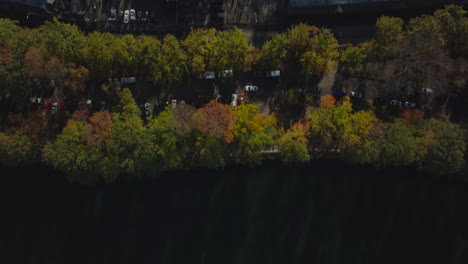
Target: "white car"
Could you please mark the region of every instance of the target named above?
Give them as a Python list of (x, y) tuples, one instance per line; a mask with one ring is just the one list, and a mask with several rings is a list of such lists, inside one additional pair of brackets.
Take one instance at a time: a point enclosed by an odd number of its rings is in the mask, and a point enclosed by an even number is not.
[(237, 106), (237, 94), (232, 94), (231, 101), (233, 106)]
[(258, 87), (256, 86), (251, 85), (247, 85), (246, 87), (245, 85), (245, 91), (250, 92), (258, 91)]
[(177, 101), (176, 99), (172, 99), (171, 104), (171, 105), (174, 109), (175, 107), (176, 109)]
[(421, 89), (422, 94), (427, 95), (431, 95), (433, 92), (433, 90), (429, 88), (422, 88), (422, 91)]
[(129, 10), (125, 10), (124, 13), (123, 19), (123, 23), (128, 24), (126, 23), (130, 23), (129, 22), (130, 11)]

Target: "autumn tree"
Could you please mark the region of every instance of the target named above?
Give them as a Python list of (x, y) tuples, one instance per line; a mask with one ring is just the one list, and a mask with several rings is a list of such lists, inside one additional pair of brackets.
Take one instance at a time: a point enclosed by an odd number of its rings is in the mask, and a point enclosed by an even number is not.
[(307, 129), (305, 125), (301, 123), (296, 123), (285, 133), (279, 138), (278, 143), (280, 158), (283, 164), (288, 165), (308, 162), (311, 158), (308, 151), (308, 146)]
[(75, 66), (74, 64), (64, 61), (57, 57), (51, 56), (41, 48), (33, 47), (25, 54), (24, 59), (29, 71), (31, 77), (35, 79), (39, 84), (40, 88), (47, 94), (53, 92), (54, 96), (59, 99), (63, 99), (67, 95), (69, 95), (84, 91), (85, 87), (85, 82), (89, 79), (88, 70), (82, 66)]
[(196, 154), (198, 165), (205, 167), (223, 167), (225, 164), (224, 157), (227, 144), (233, 142), (234, 121), (233, 123), (234, 114), (229, 106), (219, 103), (212, 99), (208, 104), (198, 110), (193, 115), (193, 128), (200, 133), (196, 137), (196, 141), (195, 145), (197, 150)]
[(163, 43), (161, 47), (159, 59), (153, 63), (152, 74), (155, 80), (159, 82), (163, 85), (168, 87), (172, 87), (184, 79), (182, 78), (187, 75), (188, 70), (186, 56), (183, 50), (181, 49), (179, 40), (172, 35), (168, 35), (163, 39)]
[(111, 132), (112, 122), (112, 118), (110, 113), (106, 111), (102, 112), (95, 112), (89, 119), (89, 123), (85, 126), (86, 132), (86, 138), (87, 144), (93, 147), (104, 148), (108, 139), (109, 139)]

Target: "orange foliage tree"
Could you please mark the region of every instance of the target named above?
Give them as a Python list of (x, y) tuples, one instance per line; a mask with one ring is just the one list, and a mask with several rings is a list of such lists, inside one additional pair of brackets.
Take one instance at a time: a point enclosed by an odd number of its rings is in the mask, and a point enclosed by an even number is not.
[(89, 119), (89, 123), (85, 127), (87, 133), (86, 136), (87, 144), (94, 147), (99, 147), (101, 148), (105, 146), (107, 140), (110, 136), (111, 132), (112, 120), (111, 114), (106, 111), (101, 112), (97, 112), (92, 115)]
[(234, 119), (234, 114), (231, 109), (228, 105), (218, 103), (214, 100), (211, 100), (206, 106), (201, 108), (193, 115), (194, 127), (198, 132), (204, 133), (216, 138), (223, 138), (226, 143), (229, 143), (233, 141)]

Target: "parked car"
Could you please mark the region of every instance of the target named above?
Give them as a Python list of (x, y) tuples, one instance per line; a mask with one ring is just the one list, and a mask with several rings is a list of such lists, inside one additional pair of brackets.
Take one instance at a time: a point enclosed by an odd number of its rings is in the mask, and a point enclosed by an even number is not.
[(105, 101), (101, 101), (100, 104), (100, 111), (105, 111)]
[(50, 111), (51, 109), (52, 103), (50, 101), (46, 101), (44, 105), (44, 110), (46, 111)]
[(51, 110), (51, 114), (54, 114), (52, 115), (56, 114), (58, 107), (58, 106), (57, 102), (53, 102), (55, 103), (52, 103)]
[(337, 98), (341, 98), (345, 96), (344, 93), (335, 91), (336, 92), (332, 92), (332, 95)]
[(144, 106), (144, 113), (146, 117), (150, 116), (151, 114), (150, 109), (150, 105), (149, 103), (145, 103)]
[(137, 14), (136, 18), (138, 22), (141, 22), (142, 16), (142, 11), (138, 11)]
[(131, 9), (129, 13), (130, 13), (130, 20), (131, 22), (135, 22), (136, 20), (136, 13), (135, 9)]
[(361, 99), (363, 98), (363, 94), (358, 92), (351, 92), (350, 95), (351, 97)]
[(232, 94), (231, 98), (231, 102), (233, 106), (237, 106), (237, 101), (238, 99), (237, 94)]
[(176, 109), (177, 101), (176, 99), (172, 99), (171, 101), (171, 105), (174, 109), (175, 107)]
[(428, 88), (422, 88), (421, 92), (423, 93), (421, 94), (427, 95), (431, 95), (433, 92), (433, 90)]
[(146, 11), (142, 14), (141, 21), (142, 22), (148, 22), (148, 11)]
[(224, 70), (224, 71), (219, 73), (218, 76), (221, 78), (232, 78), (233, 76), (233, 70)]
[(402, 106), (402, 102), (398, 100), (391, 100), (390, 103), (390, 105), (398, 106)]
[(117, 12), (116, 8), (112, 7), (111, 6), (110, 13), (110, 17), (108, 17), (108, 21), (116, 21), (117, 19)]
[(201, 78), (206, 79), (215, 79), (215, 72), (213, 71), (207, 71), (201, 74)]
[(89, 107), (93, 106), (92, 105), (92, 101), (93, 100), (89, 99), (86, 101), (86, 105)]
[(417, 106), (415, 105), (417, 104), (413, 103), (407, 101), (404, 103), (404, 107), (409, 108), (414, 108)]
[(122, 78), (121, 82), (124, 84), (135, 84), (136, 82), (136, 77), (125, 77), (123, 78)]
[(280, 70), (276, 70), (272, 71), (268, 71), (267, 73), (267, 77), (272, 78), (276, 77), (280, 77)]
[(256, 86), (251, 85), (247, 85), (246, 87), (245, 85), (245, 91), (249, 92), (253, 92), (258, 91), (258, 87)]
[(129, 24), (130, 16), (130, 12), (129, 10), (125, 10), (123, 16), (123, 23), (127, 24), (128, 22)]
[(421, 109), (425, 111), (432, 111), (432, 107), (428, 105), (422, 105)]
[(244, 94), (239, 94), (238, 97), (238, 104), (242, 104), (242, 103), (244, 100)]

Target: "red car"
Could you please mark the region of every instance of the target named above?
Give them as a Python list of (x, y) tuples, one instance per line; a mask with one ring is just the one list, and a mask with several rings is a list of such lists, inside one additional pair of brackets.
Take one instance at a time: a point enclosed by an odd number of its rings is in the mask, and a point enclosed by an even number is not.
[(241, 104), (243, 102), (244, 98), (244, 94), (239, 94), (238, 97), (238, 104)]
[(52, 104), (50, 101), (46, 101), (44, 105), (45, 106), (44, 109), (46, 111), (50, 111)]

